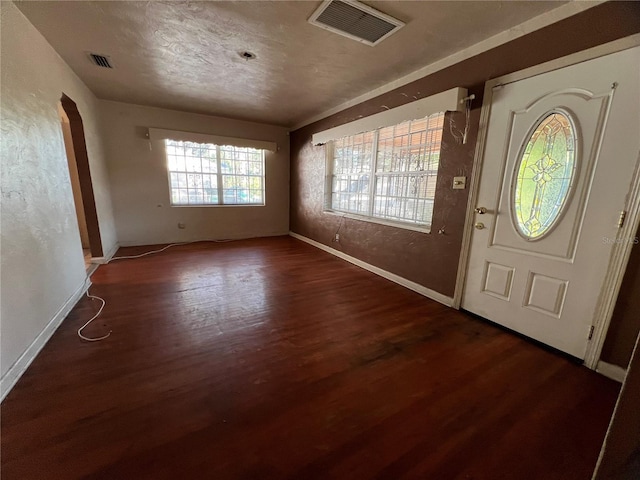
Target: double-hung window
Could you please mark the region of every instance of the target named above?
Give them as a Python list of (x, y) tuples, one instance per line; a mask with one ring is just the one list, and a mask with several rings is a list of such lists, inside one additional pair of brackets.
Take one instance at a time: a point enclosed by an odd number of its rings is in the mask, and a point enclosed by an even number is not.
[(175, 206), (222, 205), (265, 205), (265, 151), (261, 149), (235, 146), (164, 139), (165, 145), (171, 202)]
[(428, 117), (341, 138), (327, 143), (328, 176), (327, 209), (334, 211), (400, 224), (408, 224), (416, 228), (427, 228), (431, 223), (439, 162), (444, 118), (444, 113), (438, 113)]

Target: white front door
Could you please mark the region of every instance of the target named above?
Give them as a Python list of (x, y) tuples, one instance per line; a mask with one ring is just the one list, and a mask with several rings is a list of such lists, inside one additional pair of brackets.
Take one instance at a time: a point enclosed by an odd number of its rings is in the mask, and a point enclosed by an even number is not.
[(624, 209), (640, 147), (640, 48), (634, 48), (494, 88), (487, 131), (462, 308), (579, 358), (584, 359), (594, 315), (614, 243), (632, 240), (616, 238), (620, 213)]

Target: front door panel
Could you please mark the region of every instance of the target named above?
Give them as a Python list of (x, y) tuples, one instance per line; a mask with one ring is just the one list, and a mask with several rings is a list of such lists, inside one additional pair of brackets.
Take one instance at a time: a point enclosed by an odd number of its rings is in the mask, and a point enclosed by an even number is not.
[(498, 323), (580, 358), (584, 358), (591, 324), (617, 232), (617, 221), (624, 206), (638, 157), (640, 122), (639, 95), (640, 49), (635, 48), (508, 84), (493, 92), (477, 206), (485, 208), (487, 213), (476, 213), (462, 307)]

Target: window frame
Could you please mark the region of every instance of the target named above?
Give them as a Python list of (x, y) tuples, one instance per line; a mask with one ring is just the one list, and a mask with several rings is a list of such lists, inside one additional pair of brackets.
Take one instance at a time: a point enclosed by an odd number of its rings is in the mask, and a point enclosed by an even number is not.
[[(437, 181), (440, 170), (440, 156), (442, 152), (442, 137), (440, 141), (438, 159), (438, 166), (435, 176), (436, 185), (434, 193), (431, 220), (427, 223), (416, 223), (409, 221), (391, 219), (374, 215), (374, 207), (376, 195), (375, 188), (377, 177), (398, 175), (397, 172), (377, 172), (378, 162), (379, 136), (380, 130), (388, 127), (380, 127), (362, 134), (372, 133), (372, 142), (369, 179), (369, 202), (368, 215), (337, 209), (332, 206), (334, 171), (334, 151), (335, 139), (325, 142), (325, 192), (323, 213), (351, 219), (425, 233), (431, 233), (437, 188)], [(444, 131), (446, 112), (436, 112), (424, 118), (437, 115), (442, 115), (442, 131)], [(395, 126), (411, 121), (421, 120), (419, 119), (400, 121)], [(402, 174), (409, 175), (416, 172), (402, 172)], [(357, 135), (353, 134), (348, 137)]]
[[(210, 142), (201, 142), (190, 140), (177, 140), (169, 137), (164, 139), (162, 143), (164, 152), (164, 157), (167, 180), (169, 200), (169, 206), (177, 208), (222, 207), (266, 207), (266, 185), (267, 181), (266, 168), (266, 155), (267, 151), (263, 148), (248, 147), (232, 145), (223, 145)], [(225, 147), (235, 149), (243, 149), (250, 148), (260, 152), (261, 161), (262, 197), (262, 203), (224, 203), (224, 193), (223, 180), (224, 174), (222, 170), (222, 164), (221, 149)], [(187, 143), (193, 143), (206, 146), (215, 147), (216, 153), (216, 173), (205, 172), (201, 169), (195, 172), (183, 171), (171, 170), (169, 166), (169, 158), (167, 150), (168, 141)], [(210, 175), (215, 178), (218, 203), (181, 203), (177, 204), (173, 202), (173, 191), (176, 187), (172, 184), (171, 173), (189, 174), (190, 173)], [(238, 176), (249, 178), (259, 175), (238, 175), (234, 173), (233, 176)]]

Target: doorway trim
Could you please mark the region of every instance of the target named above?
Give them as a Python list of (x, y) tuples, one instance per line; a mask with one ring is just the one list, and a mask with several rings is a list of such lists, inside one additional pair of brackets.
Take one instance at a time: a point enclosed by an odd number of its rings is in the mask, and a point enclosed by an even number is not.
[[(487, 129), (491, 111), (493, 92), (504, 85), (610, 54), (640, 46), (640, 33), (582, 51), (516, 72), (486, 81), (479, 124), (478, 136), (471, 177), (463, 235), (462, 244), (452, 305), (456, 310), (460, 308), (466, 280), (469, 261), (474, 213), (484, 158)], [(597, 366), (630, 255), (633, 242), (622, 242), (614, 244), (605, 279), (593, 320), (594, 330), (592, 338), (587, 347), (584, 363), (588, 368), (595, 370)], [(618, 232), (618, 239), (627, 239), (633, 236), (640, 225), (640, 156), (631, 184), (626, 206), (626, 220), (623, 226)]]
[(75, 156), (79, 179), (80, 187), (86, 222), (90, 248), (92, 257), (103, 257), (103, 250), (92, 182), (83, 124), (82, 118), (78, 110), (76, 103), (66, 95), (62, 94), (60, 101), (62, 108), (67, 116), (71, 132), (72, 144)]

